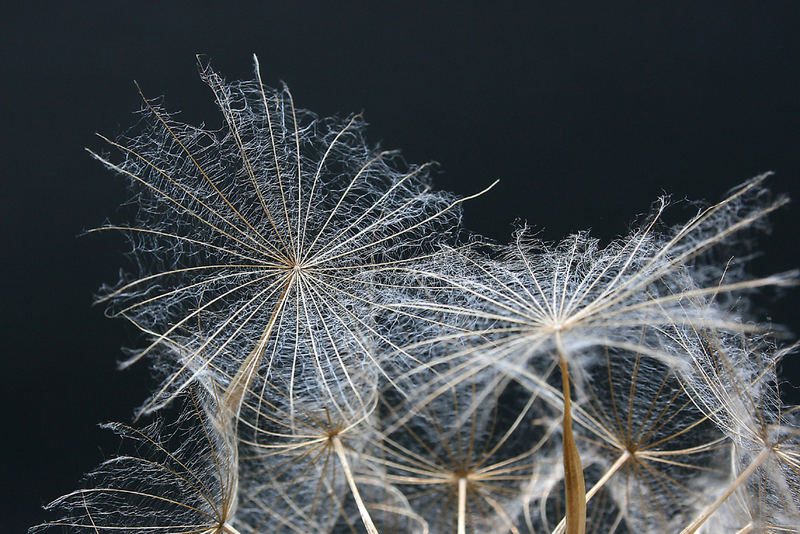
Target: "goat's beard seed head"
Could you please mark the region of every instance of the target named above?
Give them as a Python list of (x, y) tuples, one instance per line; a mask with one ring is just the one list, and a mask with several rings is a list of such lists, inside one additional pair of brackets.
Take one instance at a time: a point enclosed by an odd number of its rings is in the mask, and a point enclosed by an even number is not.
[(274, 383), (284, 383), (290, 395), (315, 383), (319, 394), (330, 397), (351, 372), (368, 361), (375, 327), (370, 317), (383, 301), (374, 277), (418, 255), (431, 253), (438, 244), (451, 240), (457, 232), (459, 202), (449, 195), (431, 190), (428, 165), (407, 165), (396, 151), (384, 151), (366, 142), (363, 117), (322, 118), (296, 107), (288, 88), (274, 89), (264, 86), (257, 68), (255, 80), (228, 83), (206, 66), (201, 66), (202, 77), (211, 89), (224, 119), (220, 131), (179, 123), (156, 102), (146, 99), (138, 132), (108, 143), (119, 158), (95, 156), (113, 170), (127, 177), (137, 198), (133, 224), (116, 226), (129, 237), (138, 272), (103, 290), (110, 315), (127, 317), (151, 339), (146, 348), (134, 351), (126, 364), (158, 352), (158, 367), (165, 378), (161, 387), (142, 409), (146, 412), (162, 406), (201, 373), (211, 374), (218, 383), (229, 385), (243, 373), (260, 374)]
[(674, 229), (660, 223), (667, 199), (656, 202), (653, 215), (626, 235), (604, 245), (584, 231), (553, 244), (537, 240), (522, 226), (507, 245), (489, 245), (479, 237), (460, 240), (460, 199), (432, 189), (429, 165), (408, 165), (398, 154), (369, 144), (362, 116), (320, 117), (296, 107), (289, 89), (264, 86), (256, 59), (254, 80), (229, 83), (201, 61), (200, 72), (221, 112), (219, 129), (183, 124), (158, 101), (145, 98), (136, 130), (115, 140), (103, 138), (112, 155), (91, 154), (131, 184), (130, 223), (101, 227), (125, 233), (135, 271), (102, 292), (109, 315), (129, 319), (148, 339), (123, 365), (148, 357), (162, 380), (139, 414), (169, 417), (179, 396), (190, 401), (177, 426), (112, 427), (139, 448), (104, 463), (96, 472), (99, 488), (76, 491), (52, 503), (68, 515), (33, 530), (67, 527), (77, 531), (202, 532), (209, 534), (253, 534), (259, 532), (561, 532), (586, 512), (589, 532), (674, 532), (692, 523), (720, 531), (792, 531), (800, 521), (800, 460), (797, 414), (780, 406), (775, 369), (783, 356), (762, 329), (749, 323), (747, 292), (794, 283), (796, 273), (748, 279), (740, 262), (716, 259), (787, 199), (770, 195), (759, 175)]

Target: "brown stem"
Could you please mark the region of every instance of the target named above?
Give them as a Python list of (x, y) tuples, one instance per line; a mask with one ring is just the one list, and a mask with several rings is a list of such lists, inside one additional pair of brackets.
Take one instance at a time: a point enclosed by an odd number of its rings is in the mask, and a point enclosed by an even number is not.
[(582, 466), (572, 429), (571, 405), (569, 375), (565, 349), (559, 333), (556, 333), (556, 343), (559, 354), (559, 362), (562, 379), (562, 391), (564, 399), (564, 413), (562, 422), (563, 428), (563, 455), (566, 509), (566, 534), (584, 534), (586, 525), (586, 492)]
[[(629, 451), (625, 450), (609, 469), (588, 492), (585, 500), (587, 504), (600, 490), (611, 477), (630, 459), (631, 455)], [(564, 532), (566, 518), (563, 518), (557, 526), (552, 532), (552, 534), (560, 534)]]
[(236, 419), (238, 419), (243, 401), (246, 393), (254, 376), (268, 339), (270, 337), (292, 282), (291, 278), (286, 283), (264, 331), (256, 346), (242, 364), (228, 386), (223, 397), (223, 405), (233, 413)]

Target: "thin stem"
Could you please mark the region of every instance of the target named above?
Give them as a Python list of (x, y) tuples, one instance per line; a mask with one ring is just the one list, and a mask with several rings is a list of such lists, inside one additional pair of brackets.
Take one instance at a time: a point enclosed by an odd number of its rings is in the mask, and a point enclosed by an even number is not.
[[(626, 449), (623, 453), (589, 491), (586, 495), (586, 503), (588, 504), (592, 497), (597, 494), (607, 482), (631, 457), (631, 453)], [(566, 517), (564, 517), (552, 532), (552, 534), (561, 534), (564, 532)]]
[(282, 291), (259, 342), (242, 364), (224, 393), (223, 405), (234, 413), (238, 419), (245, 396), (259, 363), (280, 312), (284, 305), (287, 293), (292, 283), (291, 277), (286, 283)]
[(623, 454), (619, 457), (611, 467), (590, 490), (585, 497), (587, 504), (590, 500), (605, 484), (631, 457), (631, 453), (626, 449)]
[(342, 465), (344, 473), (350, 487), (354, 500), (355, 500), (363, 522), (366, 529), (369, 534), (379, 534), (379, 533), (373, 522), (357, 488), (354, 478), (351, 472), (341, 440), (336, 435), (330, 438), (335, 451)]
[(682, 530), (680, 534), (693, 534), (734, 492), (743, 483), (752, 475), (754, 471), (764, 463), (769, 457), (772, 451), (770, 447), (765, 447), (739, 476), (733, 482), (721, 496), (704, 510), (689, 526)]
[(236, 528), (229, 524), (229, 523), (225, 522), (222, 526), (222, 532), (229, 534), (240, 534), (240, 533)]
[(458, 482), (458, 534), (466, 534), (466, 502), (467, 480), (465, 477), (459, 477)]
[(564, 401), (564, 413), (562, 422), (563, 428), (563, 454), (566, 512), (566, 534), (584, 534), (586, 525), (586, 498), (585, 483), (583, 475), (583, 470), (572, 429), (571, 404), (568, 365), (566, 359), (566, 351), (563, 345), (560, 333), (556, 333), (555, 339), (559, 355), (559, 363), (562, 379), (562, 389)]

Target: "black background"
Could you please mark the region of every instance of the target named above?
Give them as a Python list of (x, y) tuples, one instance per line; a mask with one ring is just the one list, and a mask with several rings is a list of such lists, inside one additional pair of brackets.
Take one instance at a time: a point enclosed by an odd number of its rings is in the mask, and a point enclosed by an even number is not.
[[(3, 219), (2, 372), (2, 528), (16, 533), (44, 517), (39, 505), (76, 487), (81, 474), (114, 451), (115, 441), (95, 426), (99, 421), (128, 420), (151, 386), (146, 365), (116, 373), (120, 345), (137, 345), (135, 332), (122, 322), (105, 319), (100, 308), (90, 306), (93, 293), (102, 282), (115, 282), (124, 263), (121, 238), (76, 236), (114, 216), (116, 207), (127, 198), (122, 181), (91, 160), (82, 147), (102, 147), (92, 132), (115, 135), (132, 124), (140, 102), (132, 81), (136, 78), (149, 96), (165, 95), (168, 108), (182, 110), (183, 121), (220, 125), (210, 91), (198, 78), (194, 54), (205, 53), (218, 71), (230, 79), (252, 76), (252, 53), (258, 53), (265, 84), (289, 83), (297, 104), (325, 116), (365, 110), (373, 142), (402, 149), (409, 162), (440, 161), (437, 186), (466, 196), (499, 177), (497, 188), (466, 206), (465, 225), (499, 241), (506, 241), (516, 220), (526, 220), (550, 240), (586, 227), (605, 240), (622, 233), (664, 191), (678, 198), (717, 200), (732, 186), (765, 170), (776, 171), (771, 187), (800, 199), (800, 1), (782, 2), (547, 2), (471, 8), (461, 3), (438, 7), (409, 3), (349, 3), (347, 7), (290, 2), (208, 7), (188, 2), (20, 3), (2, 11), (0, 79), (3, 106), (0, 211)], [(800, 267), (797, 241), (800, 206), (791, 204), (772, 218), (773, 233), (758, 237), (763, 256), (751, 266), (756, 275)], [(778, 298), (765, 297), (760, 318), (800, 330), (796, 306), (800, 293), (795, 289)], [(800, 384), (797, 361), (786, 363), (785, 376)], [(787, 400), (798, 401), (797, 391), (788, 391)]]

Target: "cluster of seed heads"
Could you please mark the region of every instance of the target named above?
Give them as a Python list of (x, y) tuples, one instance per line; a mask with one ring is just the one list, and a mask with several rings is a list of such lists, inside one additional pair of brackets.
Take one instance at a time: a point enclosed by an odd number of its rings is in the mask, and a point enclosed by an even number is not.
[(761, 175), (735, 188), (721, 202), (699, 209), (687, 223), (672, 228), (661, 221), (666, 198), (627, 235), (605, 244), (582, 232), (555, 243), (540, 241), (522, 226), (507, 245), (490, 244), (460, 227), (461, 198), (432, 189), (428, 165), (409, 165), (397, 154), (368, 144), (362, 117), (322, 118), (296, 107), (289, 90), (264, 87), (256, 59), (254, 81), (226, 82), (206, 65), (199, 67), (225, 120), (218, 131), (184, 124), (144, 94), (139, 125), (115, 141), (101, 136), (109, 153), (90, 152), (95, 159), (127, 180), (135, 194), (130, 223), (97, 228), (122, 232), (131, 242), (134, 269), (101, 295), (110, 316), (123, 317), (141, 331), (144, 342), (122, 365), (147, 358), (159, 379), (155, 392), (141, 404), (137, 418), (151, 419), (149, 426), (109, 425), (130, 448), (87, 475), (86, 486), (48, 505), (55, 518), (31, 532), (175, 534), (316, 533), (584, 533), (800, 532), (800, 427), (793, 410), (781, 405), (775, 369), (781, 358), (793, 351), (748, 315), (747, 296), (760, 288), (793, 284), (796, 272), (760, 278), (747, 277), (739, 260), (717, 261), (788, 199), (768, 193)]

